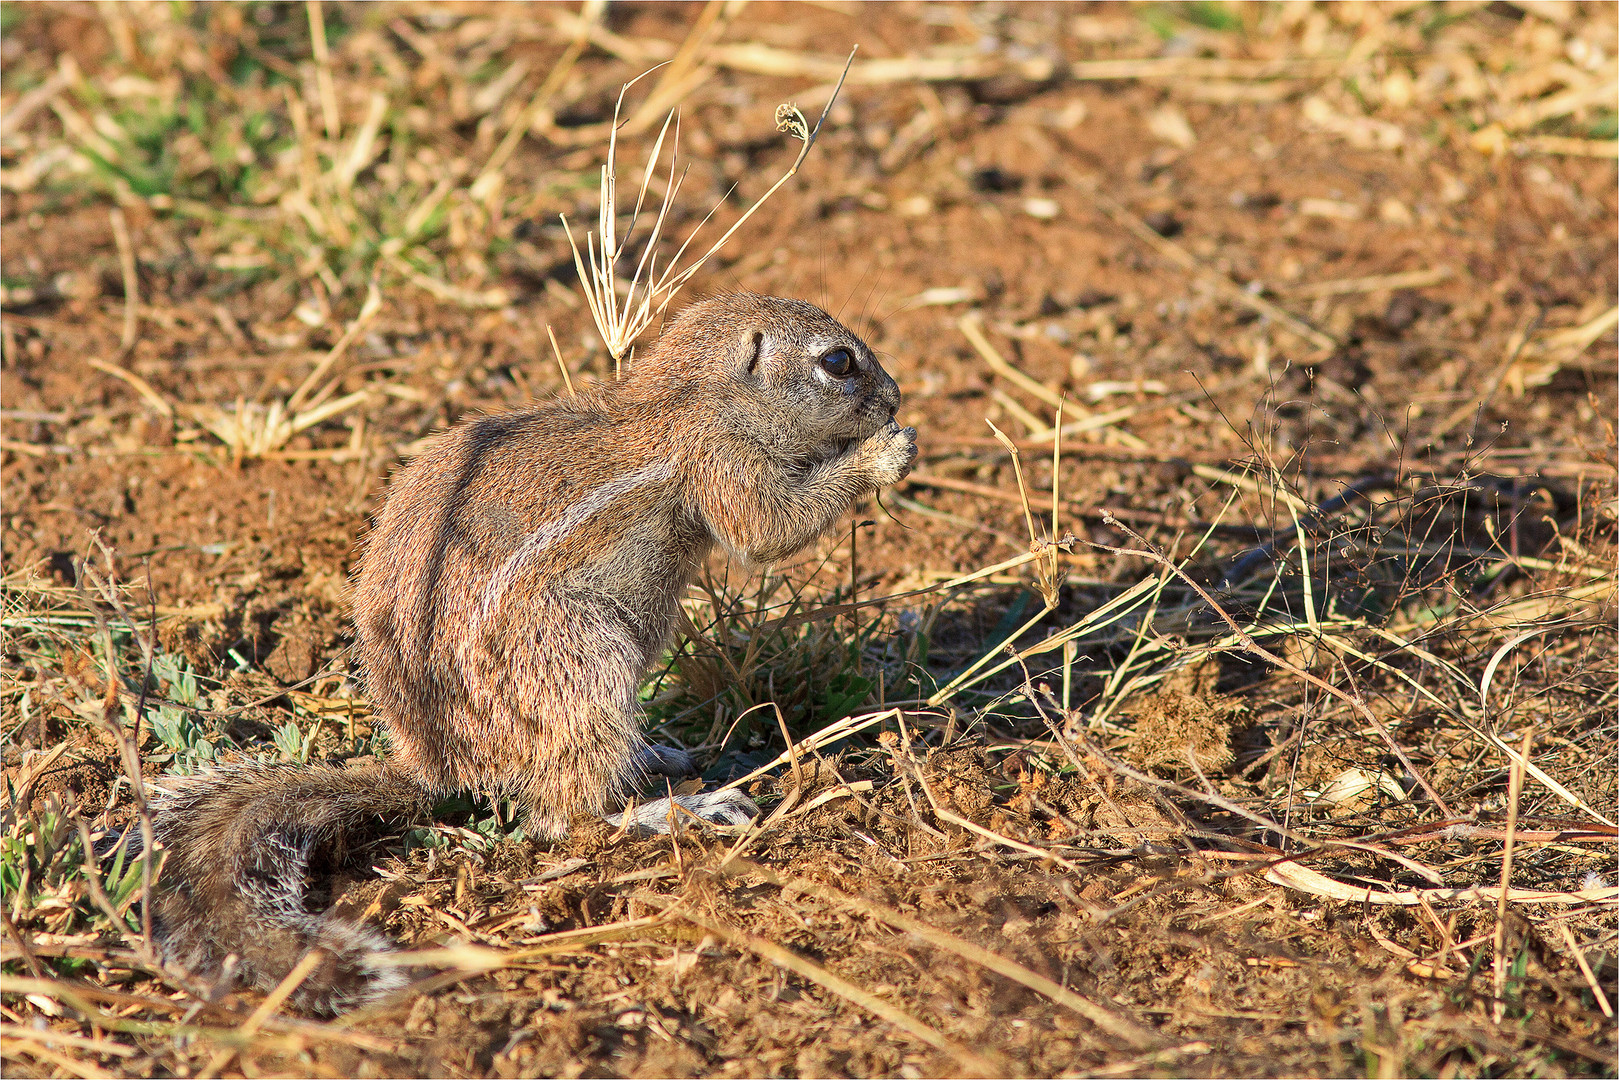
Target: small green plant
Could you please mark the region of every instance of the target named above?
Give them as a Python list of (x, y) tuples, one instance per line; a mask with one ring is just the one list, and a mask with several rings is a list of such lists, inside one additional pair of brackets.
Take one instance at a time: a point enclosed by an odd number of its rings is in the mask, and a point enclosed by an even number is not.
[[(859, 655), (851, 655), (849, 664), (834, 673), (827, 681), (812, 710), (821, 723), (829, 723), (853, 714), (868, 698), (877, 685), (877, 681), (862, 674)], [(859, 650), (857, 645), (849, 650), (851, 654), (857, 654)]]
[(184, 705), (196, 706), (200, 699), (197, 677), (189, 662), (182, 654), (162, 653), (154, 657), (152, 665), (152, 674), (159, 684), (167, 686), (166, 695), (171, 699)]
[(303, 733), (295, 720), (290, 719), (278, 729), (273, 737), (273, 742), (284, 759), (299, 764), (307, 764), (323, 723), (318, 720), (307, 733)]
[(171, 756), (170, 771), (182, 774), (190, 774), (218, 760), (218, 749), (194, 714), (188, 710), (170, 706), (163, 706), (150, 712), (148, 718), (153, 735)]
[(201, 768), (217, 762), (221, 750), (234, 746), (228, 736), (211, 734), (195, 708), (201, 700), (197, 677), (188, 660), (179, 654), (163, 653), (153, 658), (152, 675), (158, 687), (166, 687), (167, 702), (148, 709), (147, 718), (153, 735), (171, 756), (170, 770), (183, 775), (197, 772)]
[[(128, 843), (120, 843), (117, 848), (111, 866), (104, 871), (103, 886), (116, 911), (127, 912), (142, 884), (142, 858), (128, 858)], [(131, 921), (131, 927), (135, 929), (135, 924)]]
[(1143, 5), (1138, 9), (1140, 18), (1162, 39), (1168, 40), (1176, 36), (1187, 25), (1217, 32), (1240, 32), (1243, 27), (1241, 16), (1229, 6), (1216, 0), (1199, 0), (1195, 2)]
[(295, 721), (289, 720), (276, 731), (272, 740), (284, 759), (301, 764), (307, 763), (309, 747)]
[(82, 894), (82, 885), (78, 880), (82, 858), (75, 818), (56, 796), (50, 796), (37, 814), (16, 819), (0, 842), (0, 890), (14, 910), (18, 909), (15, 897), (29, 897), (29, 905), (50, 932), (63, 932), (76, 921), (75, 902)]
[(403, 837), (406, 854), (415, 849), (434, 850), (447, 853), (459, 847), (479, 854), (504, 840), (522, 841), (527, 838), (514, 804), (508, 799), (491, 799), (466, 793), (461, 793), (434, 804), (433, 815), (434, 825), (409, 830)]

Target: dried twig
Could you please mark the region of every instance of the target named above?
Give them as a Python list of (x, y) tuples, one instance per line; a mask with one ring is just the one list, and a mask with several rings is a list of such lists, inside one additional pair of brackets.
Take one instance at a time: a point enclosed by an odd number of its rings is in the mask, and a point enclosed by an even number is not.
[[(152, 926), (152, 887), (156, 879), (150, 855), (155, 849), (155, 832), (149, 808), (139, 748), (124, 730), (118, 718), (119, 692), (122, 682), (113, 650), (111, 631), (101, 606), (91, 599), (85, 587), (85, 579), (95, 580), (88, 558), (81, 561), (74, 583), (81, 604), (94, 618), (105, 654), (107, 685), (101, 720), (118, 749), (121, 763), (133, 795), (142, 839), (141, 933), (137, 950), (145, 962), (155, 967), (157, 963)], [(102, 547), (108, 566), (108, 576), (102, 590), (109, 603), (116, 604), (116, 584), (111, 553)], [(87, 851), (86, 858), (94, 858), (93, 853)]]
[(1603, 1014), (1611, 1020), (1616, 1015), (1608, 999), (1607, 995), (1595, 976), (1585, 956), (1584, 951), (1575, 938), (1566, 921), (1558, 921), (1557, 926), (1571, 954), (1588, 985)]

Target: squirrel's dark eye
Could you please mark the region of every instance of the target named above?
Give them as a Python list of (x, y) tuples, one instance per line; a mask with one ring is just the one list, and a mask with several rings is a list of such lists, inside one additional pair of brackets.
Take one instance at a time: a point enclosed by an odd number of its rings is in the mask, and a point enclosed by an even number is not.
[(824, 371), (829, 375), (838, 379), (846, 378), (855, 372), (855, 360), (850, 350), (843, 348), (837, 348), (828, 352), (819, 359), (819, 363)]

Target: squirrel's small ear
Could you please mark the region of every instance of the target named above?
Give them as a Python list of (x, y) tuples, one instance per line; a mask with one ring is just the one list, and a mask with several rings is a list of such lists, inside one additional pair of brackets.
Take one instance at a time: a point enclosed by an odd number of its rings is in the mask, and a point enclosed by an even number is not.
[(741, 375), (750, 381), (758, 381), (762, 378), (762, 374), (758, 369), (762, 359), (765, 334), (761, 331), (755, 330), (745, 343), (744, 348), (746, 359), (740, 370)]

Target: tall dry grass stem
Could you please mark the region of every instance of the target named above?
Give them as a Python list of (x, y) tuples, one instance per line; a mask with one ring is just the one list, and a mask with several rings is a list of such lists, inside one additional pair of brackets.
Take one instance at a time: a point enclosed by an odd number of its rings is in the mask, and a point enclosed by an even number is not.
[[(636, 339), (666, 310), (684, 285), (702, 268), (779, 188), (796, 175), (815, 142), (843, 84), (856, 53), (852, 50), (842, 75), (813, 129), (796, 107), (786, 103), (776, 109), (777, 130), (800, 139), (802, 146), (792, 166), (732, 224), (710, 248), (688, 265), (681, 267), (681, 258), (715, 210), (706, 215), (659, 272), (657, 248), (681, 183), (675, 174), (678, 155), (678, 122), (675, 110), (668, 112), (648, 158), (628, 228), (621, 240), (617, 228), (618, 216), (616, 146), (624, 97), (631, 87), (658, 68), (650, 69), (623, 86), (616, 103), (606, 162), (600, 170), (600, 203), (597, 232), (587, 234), (583, 253), (563, 214), (562, 221), (592, 318), (616, 365), (622, 365)], [(667, 183), (643, 250), (620, 302), (618, 262), (627, 250), (641, 216), (648, 188), (672, 124), (675, 130)]]

